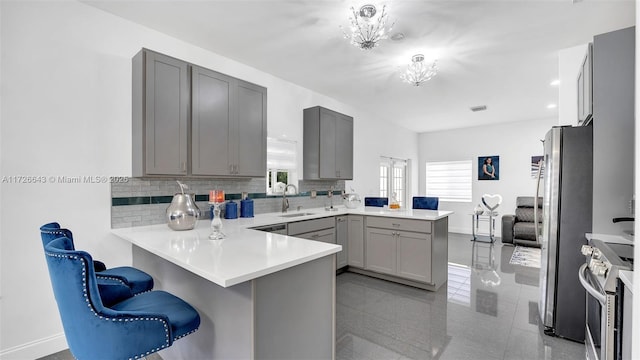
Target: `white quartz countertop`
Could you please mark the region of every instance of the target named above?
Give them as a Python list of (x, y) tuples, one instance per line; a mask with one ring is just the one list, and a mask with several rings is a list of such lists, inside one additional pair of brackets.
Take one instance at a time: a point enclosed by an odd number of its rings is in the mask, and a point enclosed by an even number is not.
[(633, 271), (626, 270), (623, 270), (619, 271), (619, 277), (628, 288), (631, 293), (633, 293)]
[(217, 284), (223, 287), (228, 287), (326, 256), (339, 252), (342, 247), (338, 245), (302, 239), (289, 236), (252, 230), (234, 224), (232, 220), (223, 221), (223, 231), (227, 236), (222, 240), (209, 240), (210, 228), (210, 221), (198, 221), (195, 229), (184, 231), (174, 231), (165, 224), (111, 230), (113, 233), (137, 246)]
[(585, 237), (589, 240), (595, 239), (600, 240), (606, 243), (612, 243), (629, 244), (634, 245), (634, 238), (630, 235), (617, 235), (611, 234), (589, 233), (585, 233)]
[(165, 224), (117, 229), (112, 230), (113, 234), (137, 246), (221, 286), (228, 287), (339, 252), (343, 248), (339, 245), (303, 239), (291, 236), (270, 233), (249, 229), (255, 227), (293, 222), (331, 216), (350, 214), (391, 217), (422, 220), (438, 220), (453, 213), (449, 211), (423, 210), (391, 210), (383, 208), (362, 207), (354, 209), (348, 209), (343, 206), (337, 206), (332, 212), (322, 209), (303, 209), (304, 216), (284, 217), (298, 212), (259, 214), (252, 218), (222, 219), (224, 232), (227, 236), (222, 240), (209, 240), (210, 228), (210, 220), (199, 221), (194, 230), (174, 231)]

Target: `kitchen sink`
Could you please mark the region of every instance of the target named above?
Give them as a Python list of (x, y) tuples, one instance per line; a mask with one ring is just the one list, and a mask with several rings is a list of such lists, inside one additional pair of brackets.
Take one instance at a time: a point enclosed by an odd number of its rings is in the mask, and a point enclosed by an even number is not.
[(293, 213), (282, 215), (279, 217), (288, 218), (298, 217), (302, 216), (315, 215), (314, 213), (308, 213), (302, 212), (304, 213)]

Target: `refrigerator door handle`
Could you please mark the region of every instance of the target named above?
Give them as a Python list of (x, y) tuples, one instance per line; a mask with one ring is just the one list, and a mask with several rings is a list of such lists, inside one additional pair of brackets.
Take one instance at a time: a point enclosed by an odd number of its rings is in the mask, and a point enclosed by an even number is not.
[[(539, 162), (536, 185), (536, 192), (534, 200), (534, 213), (535, 239), (537, 244), (540, 244), (539, 236), (538, 213), (538, 203), (540, 187), (540, 183), (541, 179), (542, 169), (544, 165), (544, 160), (541, 159)], [(541, 214), (543, 217), (544, 219), (544, 214)]]

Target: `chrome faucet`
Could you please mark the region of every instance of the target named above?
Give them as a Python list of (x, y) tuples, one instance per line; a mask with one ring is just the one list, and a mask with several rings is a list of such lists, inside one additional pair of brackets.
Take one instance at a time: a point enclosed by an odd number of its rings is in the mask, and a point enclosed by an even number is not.
[(282, 212), (285, 213), (289, 207), (289, 203), (287, 197), (286, 199), (286, 194), (289, 187), (293, 187), (295, 193), (296, 195), (298, 191), (296, 186), (293, 184), (287, 184), (283, 192)]

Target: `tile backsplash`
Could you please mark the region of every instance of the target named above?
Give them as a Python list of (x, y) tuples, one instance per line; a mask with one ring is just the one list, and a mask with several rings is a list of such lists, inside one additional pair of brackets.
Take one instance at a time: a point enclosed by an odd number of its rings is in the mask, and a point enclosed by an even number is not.
[[(227, 200), (239, 200), (243, 191), (249, 193), (249, 198), (254, 199), (254, 214), (276, 212), (281, 211), (282, 201), (282, 196), (265, 194), (266, 180), (262, 178), (238, 179), (203, 179), (195, 178), (191, 179), (166, 177), (168, 178), (128, 178), (127, 182), (111, 183), (111, 228), (118, 228), (166, 223), (165, 213), (175, 193), (180, 191), (176, 179), (189, 186), (189, 193), (196, 193), (196, 203), (201, 212), (201, 219), (209, 218), (208, 194), (211, 189), (223, 189)], [(298, 195), (287, 195), (291, 210), (295, 210), (299, 206), (303, 208), (312, 208), (323, 207), (327, 197), (327, 193), (332, 185), (334, 189), (334, 194), (340, 194), (345, 188), (345, 180), (336, 181), (300, 180), (297, 186), (299, 191)], [(310, 194), (312, 190), (317, 190), (317, 195), (316, 199), (311, 199)], [(333, 197), (334, 204), (341, 204), (340, 197)]]

